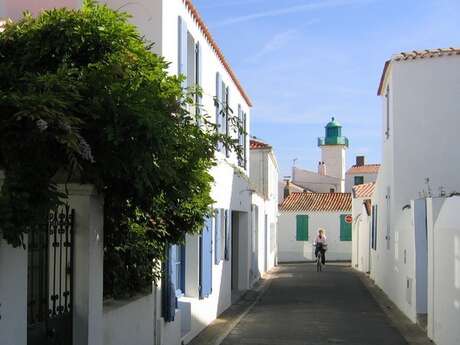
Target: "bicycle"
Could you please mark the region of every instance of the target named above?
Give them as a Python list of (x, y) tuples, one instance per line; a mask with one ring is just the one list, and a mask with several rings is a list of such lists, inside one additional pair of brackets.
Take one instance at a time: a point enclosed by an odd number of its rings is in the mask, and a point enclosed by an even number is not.
[(317, 258), (316, 262), (316, 266), (317, 272), (323, 271), (322, 270), (323, 266), (324, 266), (322, 262), (323, 260), (323, 250), (325, 251), (327, 250), (327, 246), (326, 244), (318, 243), (313, 245), (315, 246), (313, 247), (319, 246), (318, 254), (317, 254), (316, 258)]

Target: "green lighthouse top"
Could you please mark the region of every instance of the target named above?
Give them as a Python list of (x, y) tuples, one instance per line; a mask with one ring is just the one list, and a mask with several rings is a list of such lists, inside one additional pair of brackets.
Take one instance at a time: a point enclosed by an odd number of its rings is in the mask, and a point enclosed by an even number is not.
[(343, 145), (348, 147), (349, 143), (347, 138), (341, 135), (342, 126), (336, 121), (334, 117), (332, 117), (330, 122), (325, 126), (325, 138), (318, 138), (318, 146), (335, 145)]

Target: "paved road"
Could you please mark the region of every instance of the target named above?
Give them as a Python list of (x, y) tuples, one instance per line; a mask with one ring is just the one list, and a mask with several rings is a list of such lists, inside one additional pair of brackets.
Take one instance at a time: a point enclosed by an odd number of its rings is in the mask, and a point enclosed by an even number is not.
[(337, 264), (329, 264), (322, 273), (315, 272), (313, 264), (290, 264), (280, 266), (279, 270), (275, 273), (270, 286), (262, 298), (250, 311), (223, 341), (222, 345), (318, 345), (329, 344), (372, 345), (398, 345), (407, 343), (394, 327), (390, 323), (386, 316), (373, 299), (357, 275), (353, 273), (348, 266)]

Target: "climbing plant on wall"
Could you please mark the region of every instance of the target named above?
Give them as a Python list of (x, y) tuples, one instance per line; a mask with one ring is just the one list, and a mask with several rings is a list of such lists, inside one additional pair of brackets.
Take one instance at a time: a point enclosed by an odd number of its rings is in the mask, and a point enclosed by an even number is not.
[(208, 172), (214, 163), (214, 150), (219, 140), (235, 150), (239, 149), (229, 137), (218, 133), (202, 114), (204, 126), (197, 126), (196, 115), (189, 112), (194, 96), (181, 88), (181, 77), (167, 75), (168, 62), (151, 52), (151, 46), (128, 21), (129, 16), (87, 0), (80, 10), (58, 9), (46, 11), (36, 17), (26, 14), (20, 21), (7, 23), (0, 35), (0, 167), (5, 174), (0, 196), (0, 234), (12, 246), (25, 246), (24, 237), (31, 225), (43, 220), (48, 211), (66, 198), (65, 191), (58, 191), (57, 183), (73, 182), (94, 184), (104, 197), (104, 292), (106, 296), (123, 297), (150, 285), (159, 272), (158, 263), (166, 245), (182, 241), (185, 234), (201, 232), (204, 217), (210, 213), (212, 176)]

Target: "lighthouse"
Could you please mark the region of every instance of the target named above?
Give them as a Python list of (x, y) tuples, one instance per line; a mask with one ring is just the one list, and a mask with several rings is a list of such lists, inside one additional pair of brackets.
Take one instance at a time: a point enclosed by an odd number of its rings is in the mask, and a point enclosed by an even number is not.
[(325, 175), (335, 177), (340, 179), (340, 187), (337, 192), (345, 192), (346, 155), (346, 152), (349, 146), (349, 142), (347, 137), (342, 136), (342, 126), (332, 117), (330, 122), (325, 127), (325, 136), (318, 139), (318, 145), (321, 149), (321, 161), (320, 163), (321, 169)]

